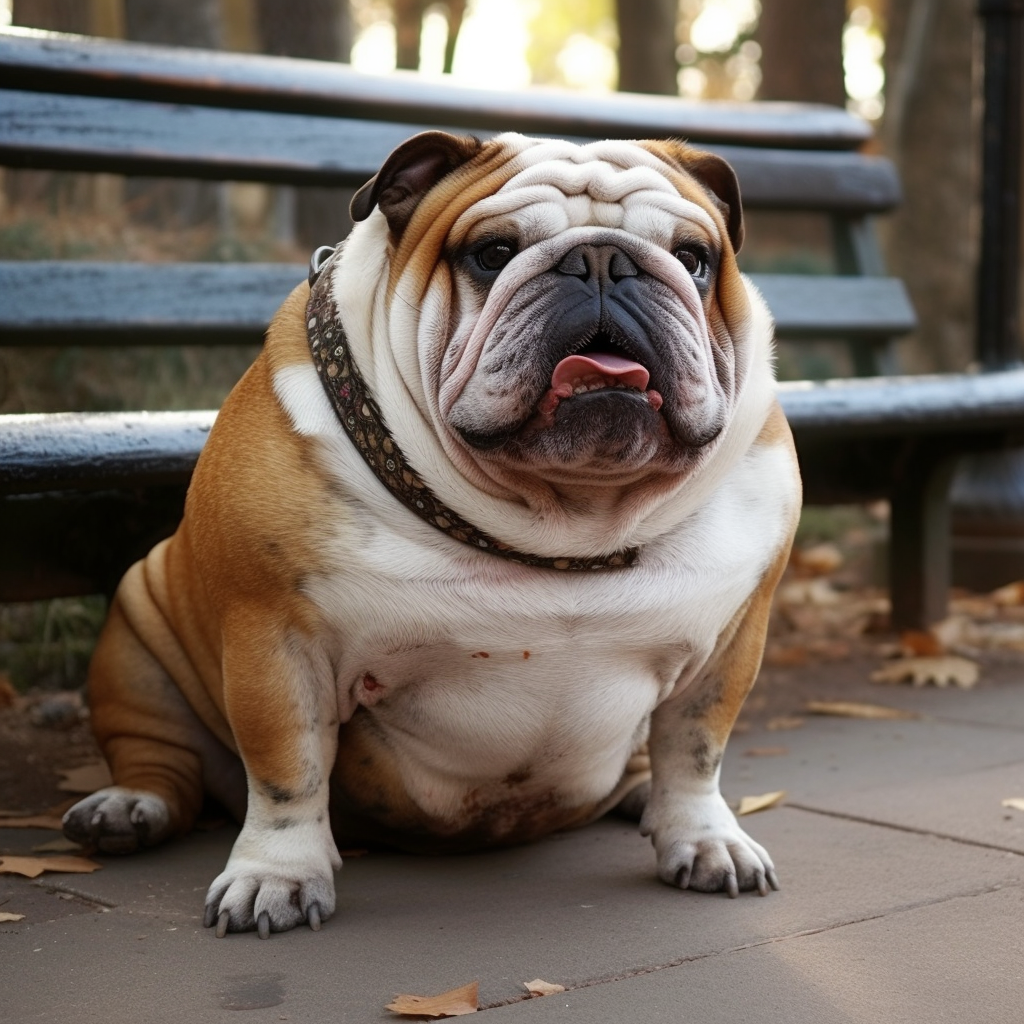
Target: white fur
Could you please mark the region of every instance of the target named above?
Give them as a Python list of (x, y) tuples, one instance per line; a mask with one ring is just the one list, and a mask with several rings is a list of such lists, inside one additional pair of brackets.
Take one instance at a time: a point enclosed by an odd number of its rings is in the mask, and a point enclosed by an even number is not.
[(788, 452), (780, 447), (756, 447), (733, 462), (712, 494), (645, 548), (638, 566), (627, 572), (563, 573), (520, 566), (453, 541), (412, 515), (388, 493), (358, 455), (337, 421), (322, 416), (323, 389), (311, 364), (279, 371), (275, 391), (299, 432), (319, 437), (323, 468), (350, 497), (358, 526), (341, 528), (323, 555), (336, 569), (307, 588), (337, 640), (330, 660), (337, 665), (338, 708), (344, 721), (361, 702), (360, 682), (369, 673), (388, 689), (390, 699), (373, 710), (383, 731), (402, 737), (394, 745), (408, 792), (431, 815), (454, 815), (468, 789), (531, 764), (536, 785), (556, 784), (568, 802), (599, 800), (613, 788), (654, 707), (698, 675), (721, 632), (753, 590), (781, 546), (798, 497)]

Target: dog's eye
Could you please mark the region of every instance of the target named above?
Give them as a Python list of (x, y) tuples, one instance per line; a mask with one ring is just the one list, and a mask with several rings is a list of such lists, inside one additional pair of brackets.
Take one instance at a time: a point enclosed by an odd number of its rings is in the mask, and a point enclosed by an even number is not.
[(684, 246), (675, 250), (673, 254), (691, 276), (698, 279), (702, 279), (707, 275), (708, 267), (708, 260), (707, 255), (702, 248), (693, 246)]
[(495, 241), (487, 245), (476, 253), (477, 262), (482, 269), (491, 273), (499, 271), (509, 263), (516, 254), (515, 245), (505, 241)]

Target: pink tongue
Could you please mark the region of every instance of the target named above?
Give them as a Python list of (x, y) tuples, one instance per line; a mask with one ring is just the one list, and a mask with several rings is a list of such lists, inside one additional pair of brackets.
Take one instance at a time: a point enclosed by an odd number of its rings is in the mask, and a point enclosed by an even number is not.
[(574, 355), (561, 360), (554, 369), (551, 384), (552, 389), (564, 384), (570, 384), (578, 378), (583, 379), (596, 375), (605, 377), (629, 387), (645, 390), (650, 377), (649, 372), (639, 363), (611, 354), (598, 353), (591, 355)]

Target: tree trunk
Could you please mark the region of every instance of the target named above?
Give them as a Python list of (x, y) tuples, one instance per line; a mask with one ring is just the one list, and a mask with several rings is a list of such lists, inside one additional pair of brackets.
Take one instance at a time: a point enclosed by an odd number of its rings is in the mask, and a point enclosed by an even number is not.
[(844, 106), (846, 101), (842, 53), (842, 36), (846, 18), (845, 0), (763, 0), (757, 35), (762, 51), (760, 64), (762, 77), (759, 95), (760, 99), (816, 102)]
[(419, 67), (422, 21), (427, 5), (426, 0), (393, 0), (393, 8), (396, 38), (396, 65), (397, 69), (415, 70)]
[(348, 0), (256, 0), (257, 25), (262, 43), (262, 51), (268, 54), (346, 62), (350, 59), (352, 40), (352, 24)]
[(616, 0), (616, 15), (619, 39), (618, 58), (619, 70), (618, 89), (622, 91), (674, 95), (678, 95), (676, 47), (677, 0)]
[(91, 31), (91, 5), (81, 0), (13, 0), (11, 15), (11, 24), (54, 31), (87, 34)]
[[(219, 49), (222, 43), (219, 0), (124, 0), (125, 31), (128, 39), (136, 42), (210, 49)], [(166, 225), (175, 222), (184, 227), (202, 224), (217, 216), (219, 205), (217, 185), (195, 181), (129, 179), (126, 183), (126, 198), (131, 215), (140, 222)]]
[(977, 251), (976, 216), (978, 189), (978, 126), (972, 110), (974, 37), (976, 0), (890, 0), (886, 52), (887, 96), (882, 138), (901, 175), (905, 200), (886, 226), (888, 260), (892, 270), (905, 280), (919, 319), (919, 330), (906, 347), (906, 368), (917, 371), (954, 371), (963, 369), (973, 360), (973, 280)]
[[(349, 62), (352, 42), (352, 22), (347, 0), (256, 0), (257, 24), (263, 52), (283, 56)], [(295, 241), (306, 248), (333, 243), (345, 236), (351, 225), (347, 210), (350, 194), (347, 190), (307, 187), (294, 190), (295, 201), (291, 210), (286, 209), (292, 204), (278, 202), (278, 209), (292, 215)]]

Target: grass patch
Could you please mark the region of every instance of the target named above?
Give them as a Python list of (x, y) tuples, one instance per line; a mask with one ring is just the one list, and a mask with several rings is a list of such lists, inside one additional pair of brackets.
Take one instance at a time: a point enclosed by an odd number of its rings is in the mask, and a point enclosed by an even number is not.
[(32, 689), (56, 690), (80, 688), (84, 683), (89, 662), (106, 613), (106, 599), (97, 596), (59, 599), (0, 605), (0, 671), (8, 673), (15, 688), (22, 692)]

